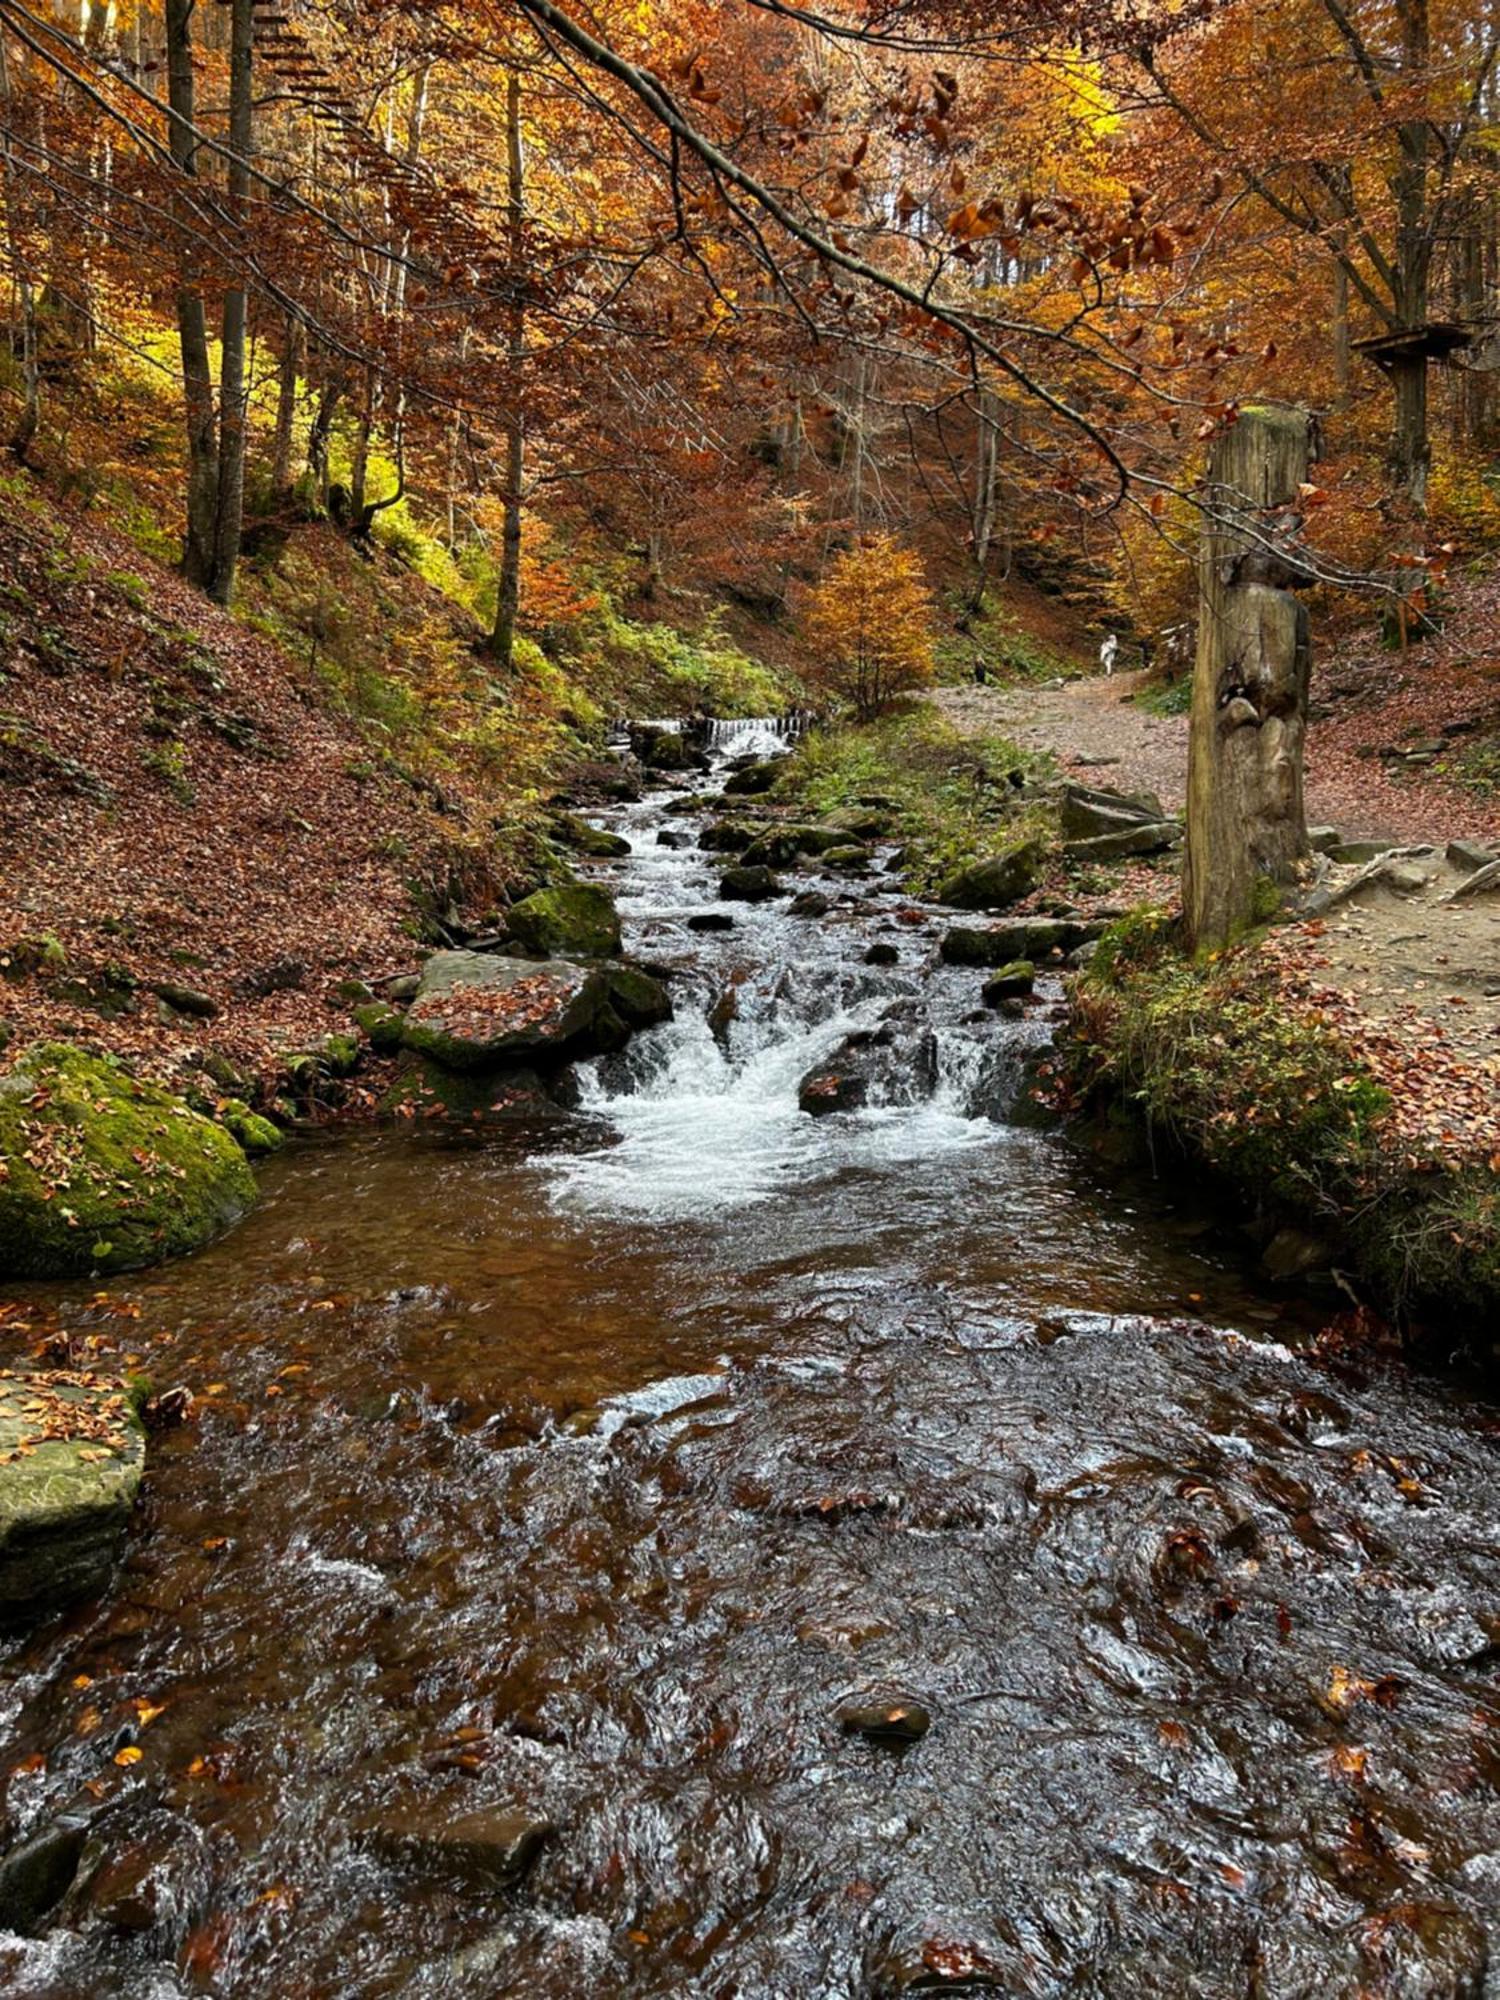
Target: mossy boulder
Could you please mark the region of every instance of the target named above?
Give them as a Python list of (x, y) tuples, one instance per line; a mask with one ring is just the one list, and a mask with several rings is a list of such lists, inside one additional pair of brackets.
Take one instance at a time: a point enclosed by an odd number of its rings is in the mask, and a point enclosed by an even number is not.
[(825, 867), (852, 872), (862, 871), (870, 865), (873, 858), (873, 850), (866, 845), (854, 842), (842, 842), (826, 847), (822, 857)]
[(144, 1434), (124, 1383), (90, 1373), (56, 1370), (27, 1372), (0, 1370), (0, 1623), (34, 1615), (102, 1587), (108, 1579), (141, 1480), (144, 1464)]
[(722, 899), (750, 902), (758, 902), (773, 899), (783, 893), (781, 884), (771, 869), (765, 866), (736, 865), (726, 870), (720, 880), (719, 893)]
[(1027, 960), (1017, 960), (1005, 965), (984, 983), (982, 998), (987, 1005), (996, 1006), (1003, 1000), (1024, 999), (1031, 995), (1035, 982), (1035, 967)]
[(621, 925), (612, 897), (603, 887), (578, 881), (571, 881), (538, 891), (514, 905), (506, 915), (510, 935), (524, 947), (551, 957), (592, 958), (616, 956), (621, 948)]
[(426, 962), (418, 994), (403, 1021), (403, 1046), (457, 1072), (480, 1072), (548, 1057), (566, 1058), (616, 1045), (620, 1020), (611, 1004), (618, 968), (559, 960), (539, 961), (465, 951), (437, 952)]
[(728, 819), (713, 821), (702, 829), (697, 844), (703, 850), (742, 854), (757, 837), (757, 829), (742, 822)]
[(243, 1151), (230, 1133), (160, 1086), (133, 1077), (116, 1061), (63, 1043), (30, 1048), (0, 1083), (0, 1271), (13, 1277), (54, 1278), (133, 1269), (199, 1248), (231, 1227), (256, 1201), (256, 1185)]
[(253, 1158), (270, 1154), (280, 1149), (284, 1142), (284, 1135), (274, 1123), (257, 1113), (241, 1099), (228, 1099), (218, 1107), (218, 1121), (229, 1131), (246, 1154)]
[(727, 796), (752, 796), (771, 791), (784, 767), (782, 759), (768, 759), (755, 762), (730, 774), (722, 787)]
[(938, 888), (937, 901), (965, 910), (996, 910), (1006, 908), (1028, 894), (1036, 884), (1046, 860), (1046, 843), (1036, 836), (1015, 840), (996, 852), (953, 873)]
[(815, 825), (788, 825), (768, 828), (754, 839), (742, 852), (742, 861), (748, 866), (780, 867), (790, 865), (803, 856), (816, 856), (848, 840), (848, 836), (837, 830)]
[(401, 1046), (404, 1017), (398, 1009), (381, 1000), (373, 1000), (354, 1009), (354, 1019), (377, 1054), (389, 1054)]
[(654, 1027), (673, 1018), (673, 1004), (667, 989), (660, 981), (636, 967), (623, 965), (612, 969), (609, 974), (612, 1010), (632, 1029)]
[(631, 843), (621, 835), (594, 826), (577, 814), (564, 812), (558, 814), (553, 823), (556, 839), (580, 853), (598, 859), (623, 858), (631, 853)]

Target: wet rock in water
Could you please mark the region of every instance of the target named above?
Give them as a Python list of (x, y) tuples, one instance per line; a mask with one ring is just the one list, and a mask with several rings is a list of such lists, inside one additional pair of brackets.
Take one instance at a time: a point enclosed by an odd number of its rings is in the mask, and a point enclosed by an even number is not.
[(1046, 849), (1041, 839), (1031, 837), (1014, 841), (991, 856), (971, 864), (950, 876), (938, 887), (937, 901), (954, 907), (972, 910), (1004, 909), (1027, 894), (1036, 883), (1045, 861)]
[(940, 947), (940, 956), (945, 964), (996, 969), (1024, 959), (1036, 965), (1056, 950), (1066, 950), (1086, 940), (1090, 927), (1076, 920), (1036, 918), (985, 928), (954, 928), (946, 933)]
[(639, 966), (621, 965), (611, 969), (609, 975), (611, 1006), (629, 1027), (641, 1029), (657, 1026), (673, 1017), (673, 1004), (670, 995), (659, 980)]
[(610, 892), (597, 885), (573, 880), (539, 891), (515, 904), (506, 915), (510, 936), (524, 947), (555, 957), (587, 958), (616, 956), (622, 946), (620, 921)]
[(695, 845), (693, 833), (686, 828), (664, 827), (657, 832), (656, 844), (665, 849), (678, 851), (690, 849)]
[(804, 856), (816, 856), (839, 845), (843, 837), (838, 832), (814, 825), (791, 825), (768, 828), (755, 837), (744, 850), (742, 858), (746, 865), (787, 866)]
[(728, 1048), (730, 1030), (740, 1014), (740, 991), (737, 984), (731, 983), (722, 990), (711, 1005), (706, 1015), (706, 1022), (716, 1042), (723, 1048)]
[(898, 1941), (887, 1942), (871, 1964), (866, 1989), (875, 2000), (898, 2000), (909, 1994), (989, 1992), (1011, 1995), (1025, 1992), (1033, 1984), (1017, 1954), (998, 1939), (980, 1940), (971, 1928), (938, 1929), (924, 1926)]
[(869, 947), (864, 956), (864, 963), (874, 966), (888, 966), (898, 964), (900, 956), (897, 946), (886, 942), (876, 942)]
[(439, 1801), (390, 1810), (356, 1828), (357, 1843), (391, 1866), (455, 1883), (474, 1892), (496, 1891), (512, 1885), (526, 1874), (557, 1830), (554, 1822), (514, 1807), (490, 1807), (456, 1816)]
[(781, 772), (782, 766), (780, 759), (767, 759), (754, 762), (739, 770), (732, 772), (725, 782), (723, 788), (726, 795), (737, 796), (762, 794), (771, 790)]
[(1035, 968), (1029, 961), (1019, 960), (1007, 964), (985, 982), (982, 993), (986, 1006), (998, 1006), (1000, 1002), (1010, 1000), (1023, 1000), (1033, 992), (1035, 980)]
[(1084, 864), (1136, 856), (1146, 856), (1165, 852), (1181, 844), (1183, 828), (1175, 822), (1144, 823), (1144, 824), (1082, 840), (1068, 842), (1063, 849), (1064, 860)]
[(719, 895), (726, 900), (757, 902), (773, 899), (783, 893), (781, 883), (769, 867), (737, 865), (726, 870), (720, 881)]
[(794, 897), (788, 907), (791, 916), (808, 919), (817, 919), (827, 914), (831, 907), (831, 900), (819, 891), (805, 891)]
[(823, 852), (822, 860), (825, 867), (847, 872), (861, 872), (869, 866), (873, 858), (872, 850), (867, 846), (856, 843), (845, 843), (828, 848)]
[(687, 919), (687, 928), (694, 933), (721, 933), (731, 931), (735, 925), (735, 920), (732, 914), (726, 911), (707, 911), (694, 914)]
[(806, 1114), (816, 1117), (860, 1108), (866, 1103), (869, 1090), (869, 1079), (856, 1069), (830, 1062), (811, 1071), (799, 1083), (798, 1098), (799, 1108)]
[(471, 1072), (495, 1068), (538, 1054), (580, 1053), (594, 1045), (596, 1030), (612, 998), (612, 967), (559, 960), (536, 961), (456, 951), (433, 954), (424, 968), (421, 987), (403, 1022), (403, 1045), (450, 1070)]
[(632, 853), (631, 844), (626, 838), (605, 829), (595, 827), (575, 813), (559, 813), (552, 823), (556, 837), (567, 845), (592, 858), (605, 859), (622, 858)]
[(0, 1181), (0, 1273), (17, 1277), (56, 1278), (135, 1269), (200, 1248), (227, 1230), (253, 1206), (258, 1192), (244, 1152), (229, 1132), (162, 1087), (134, 1078), (116, 1060), (59, 1043), (31, 1047), (0, 1082), (0, 1157), (7, 1169)]
[(1279, 1283), (1305, 1278), (1319, 1272), (1326, 1272), (1332, 1267), (1335, 1257), (1334, 1247), (1326, 1237), (1290, 1226), (1277, 1230), (1262, 1252), (1261, 1265), (1266, 1275)]
[(870, 1740), (893, 1743), (911, 1743), (927, 1735), (931, 1722), (930, 1714), (922, 1703), (906, 1697), (883, 1700), (853, 1700), (840, 1705), (836, 1717), (840, 1727), (846, 1734), (859, 1734)]
[(12, 1846), (0, 1860), (0, 1928), (24, 1936), (33, 1935), (46, 1915), (61, 1901), (75, 1878), (86, 1841), (92, 1814), (81, 1810), (61, 1813)]

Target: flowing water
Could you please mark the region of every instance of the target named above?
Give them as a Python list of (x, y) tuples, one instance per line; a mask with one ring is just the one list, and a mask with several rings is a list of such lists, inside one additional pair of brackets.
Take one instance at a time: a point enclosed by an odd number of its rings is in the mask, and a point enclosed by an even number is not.
[[(1107, 1177), (1007, 1113), (1045, 1020), (974, 1019), (976, 976), (933, 966), (938, 926), (880, 877), (828, 881), (824, 918), (736, 905), (732, 931), (700, 934), (686, 920), (717, 905), (707, 856), (656, 840), (698, 821), (658, 799), (611, 814), (635, 850), (610, 868), (636, 955), (672, 969), (677, 1019), (586, 1074), (579, 1113), (481, 1143), (369, 1134), (302, 1146), (267, 1169), (263, 1207), (224, 1243), (188, 1262), (111, 1284), (45, 1293), (76, 1333), (143, 1356), (154, 1381), (195, 1391), (195, 1421), (155, 1439), (147, 1490), (114, 1588), (0, 1655), (5, 1840), (81, 1803), (93, 1816), (79, 1878), (34, 1939), (0, 1935), (0, 1980), (22, 2000), (654, 1996), (804, 2000), (928, 1991), (1214, 2000), (1500, 1994), (1489, 1960), (1500, 1890), (1494, 1424), (1454, 1391), (1299, 1354), (1315, 1319), (1263, 1293), (1165, 1193)], [(522, 1884), (488, 1893), (370, 1838), (372, 1824), (519, 1806), (557, 1829)], [(798, 1079), (857, 1033), (894, 1041), (865, 1110), (815, 1120), (797, 1109)], [(835, 1712), (850, 1697), (921, 1703), (932, 1727), (910, 1746), (844, 1734)], [(730, 731), (712, 747), (718, 762), (769, 745)]]

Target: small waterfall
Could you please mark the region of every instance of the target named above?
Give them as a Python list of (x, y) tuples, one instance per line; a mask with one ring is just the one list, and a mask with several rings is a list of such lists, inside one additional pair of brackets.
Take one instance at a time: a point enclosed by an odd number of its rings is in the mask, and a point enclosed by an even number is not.
[[(700, 1216), (787, 1196), (846, 1170), (873, 1171), (1004, 1140), (994, 1112), (1012, 1101), (1028, 1051), (1046, 1032), (1041, 1022), (1009, 1023), (980, 1009), (974, 975), (941, 966), (936, 949), (942, 925), (936, 914), (914, 924), (909, 900), (876, 862), (862, 875), (786, 876), (787, 895), (758, 905), (721, 902), (715, 855), (657, 834), (692, 827), (694, 808), (655, 792), (606, 816), (631, 841), (631, 856), (598, 871), (617, 892), (629, 952), (672, 973), (674, 1021), (637, 1038), (626, 1052), (587, 1065), (579, 1077), (583, 1104), (613, 1141), (548, 1159), (554, 1191), (564, 1202), (661, 1219)], [(789, 751), (805, 716), (713, 720), (701, 737), (714, 770)], [(857, 1109), (822, 1118), (800, 1108), (803, 1081), (854, 1063), (864, 1095)], [(817, 919), (791, 914), (791, 893), (816, 886), (830, 907)], [(896, 949), (895, 963), (866, 960), (876, 939)], [(712, 910), (730, 927), (706, 932), (692, 921)]]

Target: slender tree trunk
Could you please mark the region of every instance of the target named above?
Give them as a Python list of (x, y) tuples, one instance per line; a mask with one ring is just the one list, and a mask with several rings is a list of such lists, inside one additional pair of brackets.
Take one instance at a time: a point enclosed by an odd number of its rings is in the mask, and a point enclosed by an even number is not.
[(1191, 713), (1183, 905), (1190, 941), (1195, 948), (1220, 948), (1257, 918), (1263, 885), (1293, 881), (1307, 854), (1302, 765), (1310, 665), (1307, 611), (1287, 587), (1305, 579), (1290, 545), (1293, 508), (1310, 463), (1311, 428), (1305, 412), (1249, 407), (1213, 447), (1199, 560), (1199, 634)]
[(336, 376), (328, 376), (323, 382), (309, 432), (307, 459), (307, 470), (314, 497), (319, 505), (326, 508), (329, 503), (329, 461), (332, 429), (338, 406), (342, 398), (344, 383)]
[(525, 330), (521, 291), (524, 275), (524, 167), (520, 113), (521, 95), (519, 76), (513, 72), (508, 79), (506, 105), (508, 221), (511, 274), (517, 297), (510, 316), (508, 352), (511, 378), (512, 411), (506, 430), (506, 442), (501, 553), (496, 616), (489, 649), (504, 670), (511, 668), (519, 609), (523, 511), (524, 449), (524, 390)]
[(298, 383), (304, 363), (306, 340), (302, 322), (289, 317), (278, 376), (277, 407), (273, 444), (272, 489), (278, 495), (285, 494), (291, 485), (291, 463)]
[[(220, 435), (213, 568), (209, 594), (221, 605), (228, 606), (233, 594), (242, 538), (248, 421), (248, 380), (246, 363), (247, 291), (241, 282), (226, 293), (223, 312), (220, 387)], [(229, 143), (231, 150), (227, 184), (229, 208), (244, 232), (251, 184), (250, 164), (254, 138), (253, 59), (253, 0), (232, 0), (231, 14)]]
[[(1420, 335), (1428, 320), (1431, 246), (1428, 188), (1432, 134), (1425, 115), (1404, 122), (1397, 130), (1401, 156), (1394, 180), (1396, 207), (1394, 300), (1398, 330)], [(1428, 422), (1428, 356), (1417, 339), (1410, 350), (1392, 356), (1386, 365), (1396, 403), (1392, 450), (1393, 475), (1416, 515), (1425, 515), (1430, 454)], [(1410, 89), (1419, 90), (1428, 72), (1430, 48), (1427, 0), (1395, 0), (1402, 36), (1402, 72)]]
[[(193, 250), (186, 249), (175, 301), (183, 372), (188, 463), (183, 571), (189, 582), (207, 590), (213, 577), (219, 472), (216, 410), (204, 301), (193, 281)], [(191, 24), (195, 0), (164, 0), (169, 114), (169, 146), (173, 160), (185, 175), (196, 178), (195, 93)]]
[(9, 54), (4, 34), (0, 31), (0, 102), (6, 113), (3, 147), (6, 238), (20, 322), (19, 364), (22, 384), (22, 408), (9, 444), (16, 457), (24, 463), (40, 422), (40, 374), (38, 365), (36, 299), (29, 272), (26, 247), (22, 239), (18, 221), (11, 128), (14, 100)]
[(977, 412), (979, 427), (977, 447), (976, 486), (971, 527), (971, 543), (974, 569), (967, 609), (971, 616), (982, 612), (987, 591), (989, 558), (995, 528), (998, 478), (998, 431), (992, 397), (987, 390), (980, 394)]

